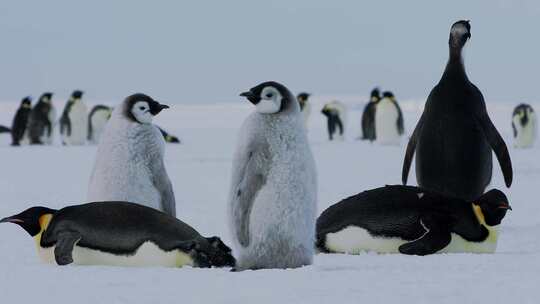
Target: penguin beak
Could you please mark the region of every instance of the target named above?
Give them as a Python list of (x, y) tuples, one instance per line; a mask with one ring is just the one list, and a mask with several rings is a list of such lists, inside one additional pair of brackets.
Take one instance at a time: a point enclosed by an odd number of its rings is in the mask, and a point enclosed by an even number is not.
[(13, 217), (7, 217), (0, 220), (0, 223), (5, 223), (10, 222), (8, 223), (13, 223), (20, 224), (25, 222), (21, 219), (20, 219)]
[(240, 94), (240, 96), (244, 97), (249, 100), (252, 104), (256, 105), (260, 102), (260, 98), (253, 93), (254, 92), (248, 91)]
[(507, 203), (502, 203), (496, 208), (501, 209), (512, 210), (511, 206)]
[(152, 102), (150, 105), (150, 113), (155, 116), (156, 115), (160, 113), (163, 109), (166, 109), (171, 108), (167, 105), (158, 103), (159, 102)]

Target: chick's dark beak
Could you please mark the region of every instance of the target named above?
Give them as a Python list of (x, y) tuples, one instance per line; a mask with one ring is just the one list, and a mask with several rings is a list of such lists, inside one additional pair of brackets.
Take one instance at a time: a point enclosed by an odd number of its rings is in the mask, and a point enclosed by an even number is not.
[(244, 97), (249, 100), (252, 104), (256, 105), (260, 102), (260, 98), (253, 93), (254, 92), (248, 91), (240, 94), (240, 96)]
[(150, 105), (150, 113), (155, 116), (156, 115), (160, 113), (163, 109), (166, 109), (171, 108), (167, 105), (158, 103), (159, 102), (152, 102)]

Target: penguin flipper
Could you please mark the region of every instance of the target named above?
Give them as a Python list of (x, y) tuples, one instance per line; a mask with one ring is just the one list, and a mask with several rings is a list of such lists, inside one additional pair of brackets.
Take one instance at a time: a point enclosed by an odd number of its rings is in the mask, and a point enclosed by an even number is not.
[(419, 133), (422, 130), (424, 116), (423, 113), (413, 132), (409, 140), (407, 147), (402, 170), (402, 184), (406, 186), (410, 168), (415, 151)]
[(161, 208), (163, 212), (172, 216), (176, 218), (176, 205), (175, 198), (173, 190), (172, 185), (169, 179), (164, 166), (163, 159), (161, 159), (158, 161), (152, 162), (151, 167), (153, 179), (153, 183), (156, 188), (160, 194), (161, 200)]
[(394, 100), (393, 102), (398, 112), (398, 118), (396, 122), (396, 126), (398, 131), (398, 134), (401, 135), (404, 133), (404, 123), (402, 111), (398, 103)]
[(239, 172), (235, 174), (236, 178), (234, 178), (232, 200), (231, 204), (232, 208), (233, 228), (236, 236), (240, 244), (246, 248), (249, 244), (250, 235), (249, 228), (251, 211), (256, 197), (259, 191), (265, 183), (265, 177), (257, 171), (255, 161), (253, 156), (254, 152), (250, 149), (246, 149), (249, 151), (247, 155), (241, 156), (239, 160), (235, 163), (235, 167), (239, 168)]
[(503, 139), (493, 124), (486, 111), (482, 111), (481, 114), (476, 116), (478, 122), (485, 136), (491, 147), (495, 153), (504, 176), (505, 183), (507, 187), (511, 186), (513, 178), (513, 172), (511, 159), (506, 145)]
[(444, 248), (451, 242), (451, 232), (445, 224), (443, 219), (428, 218), (419, 222), (426, 229), (426, 233), (421, 237), (415, 240), (399, 246), (399, 252), (403, 254), (412, 255), (419, 255), (421, 256), (435, 253)]
[(11, 132), (11, 129), (2, 125), (0, 125), (0, 133), (6, 133)]
[(57, 240), (54, 251), (56, 263), (59, 265), (67, 265), (73, 263), (73, 259), (72, 255), (73, 249), (75, 245), (81, 238), (80, 233), (73, 231), (62, 231), (57, 234)]

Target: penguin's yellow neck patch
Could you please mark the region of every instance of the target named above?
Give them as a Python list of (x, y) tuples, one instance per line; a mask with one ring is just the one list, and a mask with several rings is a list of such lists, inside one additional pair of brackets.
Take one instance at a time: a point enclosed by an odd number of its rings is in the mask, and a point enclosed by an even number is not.
[(53, 216), (52, 214), (45, 214), (41, 216), (38, 219), (41, 230), (34, 238), (38, 247), (40, 246), (41, 237), (43, 232), (47, 229)]
[(487, 227), (485, 220), (484, 214), (483, 213), (479, 205), (473, 204), (473, 209), (474, 213), (480, 224), (485, 226)]
[(473, 210), (480, 224), (482, 225), (488, 230), (489, 234), (487, 238), (484, 242), (489, 244), (494, 244), (495, 248), (498, 240), (498, 225), (496, 226), (491, 226), (487, 225), (485, 221), (485, 217), (481, 209), (478, 205), (474, 204), (473, 205)]

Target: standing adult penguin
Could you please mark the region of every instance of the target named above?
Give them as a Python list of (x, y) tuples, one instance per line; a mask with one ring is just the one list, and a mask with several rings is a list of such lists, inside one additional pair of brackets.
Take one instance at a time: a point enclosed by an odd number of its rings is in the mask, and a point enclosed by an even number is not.
[(329, 139), (331, 142), (337, 133), (337, 129), (339, 129), (339, 133), (338, 137), (343, 140), (344, 133), (344, 129), (343, 120), (341, 119), (342, 113), (339, 107), (335, 107), (335, 100), (334, 103), (331, 103), (325, 105), (322, 110), (321, 113), (327, 117), (327, 128)]
[(375, 113), (377, 105), (381, 98), (380, 96), (380, 92), (378, 88), (374, 88), (371, 93), (370, 101), (366, 105), (363, 112), (362, 117), (361, 123), (362, 129), (362, 135), (361, 139), (364, 140), (374, 141), (376, 139), (375, 124)]
[(12, 139), (12, 146), (19, 146), (24, 136), (27, 126), (31, 110), (31, 96), (26, 96), (28, 97), (24, 97), (18, 110), (17, 111), (13, 120), (11, 131)]
[(165, 141), (165, 142), (170, 143), (180, 144), (181, 143), (179, 139), (175, 136), (169, 133), (162, 129), (163, 128), (158, 127)]
[(60, 132), (62, 136), (62, 141), (64, 145), (83, 145), (86, 143), (88, 128), (88, 114), (87, 107), (81, 99), (83, 94), (81, 90), (75, 90), (72, 94), (70, 98), (66, 104), (60, 120)]
[(239, 95), (247, 98), (257, 108), (246, 120), (242, 126), (239, 141), (233, 163), (233, 170), (229, 201), (229, 216), (231, 230), (236, 250), (237, 270), (272, 268), (294, 268), (311, 264), (313, 259), (317, 192), (317, 185), (315, 164), (303, 124), (299, 106), (295, 98), (286, 87), (277, 82), (269, 81), (258, 85)]
[(98, 144), (102, 134), (105, 129), (106, 124), (110, 118), (112, 112), (112, 108), (105, 105), (97, 105), (93, 107), (88, 115), (88, 141), (92, 144)]
[(310, 96), (310, 94), (305, 92), (303, 92), (297, 95), (297, 99), (299, 103), (301, 112), (302, 114), (304, 125), (307, 131), (308, 127), (309, 118), (311, 111), (311, 104), (308, 100)]
[(144, 94), (139, 93), (127, 97), (122, 104), (115, 108), (98, 145), (97, 157), (89, 185), (88, 196), (89, 201), (125, 201), (142, 204), (164, 212), (172, 216), (176, 216), (176, 204), (172, 186), (166, 171), (164, 163), (164, 155), (165, 149), (164, 140), (158, 128), (152, 124), (153, 117), (169, 107), (158, 102)]
[(404, 124), (402, 112), (392, 92), (385, 91), (382, 98), (376, 105), (375, 118), (374, 125), (375, 123), (375, 129), (376, 139), (378, 143), (386, 145), (399, 145), (404, 131)]
[(530, 105), (526, 104), (520, 104), (514, 109), (512, 119), (512, 124), (514, 139), (514, 146), (517, 148), (529, 148), (533, 146), (536, 136), (537, 128), (537, 124), (536, 115), (533, 109)]
[(492, 172), (492, 156), (491, 149), (495, 152), (504, 175), (506, 186), (510, 187), (512, 180), (512, 165), (505, 143), (489, 118), (482, 93), (467, 77), (463, 63), (462, 50), (467, 41), (471, 37), (469, 21), (458, 21), (452, 25), (449, 40), (450, 57), (442, 77), (438, 84), (433, 88), (428, 98), (422, 115), (409, 141), (405, 156), (402, 174), (402, 182), (406, 184), (409, 170), (414, 153), (416, 150), (416, 172), (418, 184), (423, 188), (470, 201), (480, 196), (491, 180)]
[(38, 253), (43, 262), (61, 265), (75, 264), (82, 265), (100, 265), (146, 267), (154, 266), (173, 267), (180, 267), (187, 265), (198, 267), (222, 266), (234, 266), (234, 259), (230, 253), (232, 251), (217, 237), (205, 238), (189, 225), (171, 216), (144, 206), (127, 202), (94, 202), (80, 205), (69, 206), (58, 210), (37, 206), (28, 209), (19, 214), (2, 219), (0, 223), (7, 222), (19, 225), (33, 237), (37, 246)]
[(56, 110), (52, 103), (52, 99), (53, 93), (47, 92), (42, 94), (30, 113), (27, 130), (30, 144), (52, 144), (54, 136), (54, 123), (56, 119)]

